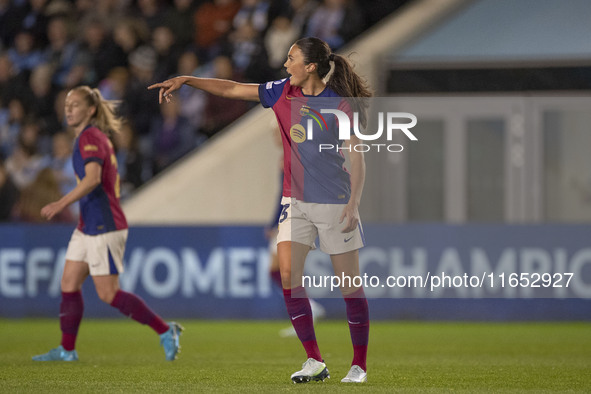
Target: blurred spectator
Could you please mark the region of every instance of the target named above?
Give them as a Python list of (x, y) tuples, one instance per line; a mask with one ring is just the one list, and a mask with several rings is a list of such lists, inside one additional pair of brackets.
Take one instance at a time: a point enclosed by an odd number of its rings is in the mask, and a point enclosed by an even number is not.
[(71, 88), (84, 82), (85, 75), (89, 68), (90, 64), (89, 55), (80, 50), (79, 46), (76, 42), (72, 40), (71, 35), (69, 22), (65, 17), (59, 16), (50, 20), (47, 33), (49, 40), (49, 46), (45, 52), (45, 56), (54, 69), (54, 73), (53, 82), (60, 87)]
[(268, 21), (267, 19), (269, 8), (269, 2), (265, 0), (242, 0), (240, 9), (233, 19), (233, 25), (236, 30), (246, 24), (250, 24), (255, 31), (260, 34), (266, 30), (268, 25)]
[[(72, 156), (74, 139), (72, 137), (68, 132), (59, 132), (54, 135), (52, 139), (52, 157), (50, 167), (54, 172), (61, 194), (64, 195), (71, 191), (77, 185), (76, 177), (72, 163)], [(75, 203), (71, 205), (75, 207)]]
[(38, 123), (33, 119), (29, 119), (24, 123), (21, 131), (18, 137), (17, 145), (13, 153), (7, 159), (5, 163), (7, 169), (17, 187), (22, 190), (33, 182), (41, 169), (49, 166), (49, 158), (39, 154), (37, 144), (39, 129)]
[(306, 31), (308, 22), (311, 16), (314, 12), (318, 6), (317, 0), (291, 0), (290, 2), (292, 14), (291, 17), (292, 25), (298, 32), (298, 36), (303, 36)]
[(235, 0), (212, 0), (214, 1), (205, 3), (198, 8), (194, 15), (195, 35), (195, 40), (200, 56), (207, 60), (213, 58), (219, 50), (219, 45), (221, 38), (225, 36), (231, 29), (233, 20), (241, 5)]
[(136, 130), (140, 139), (140, 148), (144, 154), (149, 152), (152, 144), (150, 140), (150, 129), (153, 117), (160, 112), (157, 96), (154, 92), (146, 89), (146, 87), (155, 82), (154, 73), (156, 66), (156, 54), (152, 48), (148, 46), (141, 46), (131, 53), (129, 57), (130, 71), (131, 69), (130, 79), (123, 102), (124, 104), (124, 113), (132, 123), (132, 127)]
[(128, 65), (129, 55), (136, 49), (143, 44), (146, 43), (149, 38), (149, 30), (145, 22), (140, 19), (127, 17), (121, 18), (115, 23), (115, 25), (113, 32), (113, 38), (115, 42), (123, 52), (121, 61), (127, 66)]
[[(187, 86), (184, 86), (179, 89), (178, 94), (181, 107), (181, 115), (187, 118), (194, 129), (195, 130), (200, 130), (203, 124), (204, 111), (206, 103), (206, 93), (201, 90), (192, 88)], [(199, 61), (197, 55), (191, 51), (186, 51), (179, 57), (177, 75), (189, 75), (205, 77), (208, 75), (199, 74)]]
[(24, 6), (17, 8), (16, 12), (14, 17), (19, 20), (19, 29), (29, 30), (32, 34), (36, 45), (45, 46), (47, 43), (46, 33), (48, 21), (46, 13), (46, 7), (48, 3), (48, 0), (28, 0)]
[(137, 0), (137, 16), (145, 22), (150, 32), (152, 32), (159, 26), (163, 25), (164, 21), (164, 15), (167, 9), (161, 4), (159, 0)]
[(154, 118), (151, 125), (152, 155), (154, 174), (158, 173), (195, 147), (195, 141), (194, 132), (188, 120), (181, 115), (181, 107), (178, 100), (172, 100), (170, 103), (160, 106), (161, 116)]
[(22, 74), (17, 74), (7, 53), (0, 53), (0, 109), (7, 104), (9, 100), (17, 95), (26, 84), (26, 76)]
[(352, 38), (360, 32), (362, 25), (362, 21), (359, 12), (349, 0), (323, 0), (322, 4), (314, 11), (310, 18), (306, 31), (306, 35), (317, 37), (327, 42), (334, 51), (340, 48), (344, 43)]
[(15, 97), (9, 101), (7, 109), (2, 110), (0, 107), (0, 155), (7, 157), (11, 156), (17, 147), (19, 136), (21, 132), (21, 128), (24, 122), (27, 111), (21, 98)]
[(155, 28), (152, 34), (152, 44), (157, 56), (157, 63), (154, 75), (155, 80), (159, 81), (167, 79), (176, 71), (178, 59), (180, 55), (181, 50), (177, 44), (173, 31), (167, 26), (163, 25)]
[(34, 36), (32, 32), (27, 30), (21, 30), (16, 34), (13, 47), (8, 50), (8, 54), (12, 63), (15, 68), (16, 73), (29, 72), (44, 61), (44, 56), (42, 52), (35, 48)]
[(28, 108), (31, 108), (30, 114), (39, 120), (42, 130), (42, 134), (49, 134), (50, 130), (50, 124), (52, 123), (54, 115), (54, 107), (56, 90), (52, 84), (52, 69), (49, 64), (43, 63), (36, 67), (32, 72), (29, 81), (28, 89), (23, 94)]
[[(14, 208), (14, 214), (15, 218), (23, 222), (36, 223), (42, 223), (46, 221), (41, 215), (41, 210), (45, 205), (58, 200), (62, 197), (58, 182), (53, 171), (49, 168), (44, 168), (38, 173), (33, 182), (22, 190), (18, 201)], [(69, 209), (64, 209), (52, 220), (58, 222), (73, 222), (74, 218)]]
[(61, 16), (62, 17), (66, 17), (72, 19), (75, 15), (75, 9), (72, 3), (72, 0), (49, 0), (46, 2), (46, 6), (44, 10), (45, 16), (50, 20), (55, 17)]
[(123, 199), (127, 197), (137, 188), (143, 184), (145, 180), (151, 178), (151, 169), (145, 165), (143, 156), (140, 151), (136, 134), (131, 125), (125, 121), (119, 133), (113, 133), (113, 140), (116, 152), (120, 182), (121, 198)]
[[(248, 109), (248, 104), (243, 100), (238, 101), (208, 94), (205, 112), (205, 120), (203, 132), (209, 136), (211, 136), (232, 122), (245, 113)], [(219, 56), (213, 60), (214, 68), (214, 78), (235, 80), (236, 79), (230, 59), (224, 56)]]
[[(80, 3), (92, 3), (92, 9), (90, 10), (90, 14), (95, 15), (101, 18), (108, 18), (113, 19), (121, 16), (128, 12), (131, 4), (133, 0), (102, 0), (98, 1), (94, 0), (75, 0), (77, 4)], [(81, 7), (83, 9), (86, 7), (82, 4)]]
[(90, 62), (87, 80), (95, 83), (104, 79), (112, 68), (124, 66), (126, 65), (125, 53), (121, 47), (117, 46), (110, 36), (105, 21), (96, 17), (92, 17), (86, 19), (83, 23), (82, 40), (82, 48), (90, 57)]
[(262, 83), (269, 79), (270, 69), (266, 51), (259, 35), (251, 23), (246, 22), (239, 27), (229, 37), (228, 49), (227, 51), (231, 57), (237, 78), (245, 82), (255, 82)]
[(292, 25), (290, 19), (282, 15), (278, 15), (272, 22), (271, 26), (267, 32), (264, 40), (265, 46), (269, 59), (269, 64), (275, 74), (275, 78), (280, 78), (280, 73), (283, 69), (283, 64), (285, 63), (289, 49), (294, 42), (298, 39), (299, 35), (297, 28)]
[(75, 16), (77, 20), (82, 20), (91, 15), (96, 16), (96, 5), (97, 1), (93, 0), (74, 0), (74, 10)]
[(44, 125), (46, 131), (48, 135), (54, 135), (59, 132), (67, 128), (65, 117), (65, 98), (68, 92), (67, 88), (56, 92), (53, 108), (53, 116), (48, 119), (46, 125)]
[(19, 191), (18, 189), (12, 180), (10, 175), (5, 167), (2, 157), (0, 155), (0, 222), (8, 221), (12, 219), (12, 214), (13, 208), (17, 202), (19, 197)]
[(107, 100), (121, 100), (124, 98), (128, 83), (129, 79), (129, 72), (127, 68), (123, 67), (116, 67), (110, 71), (106, 78), (99, 82), (98, 88), (101, 92), (102, 96)]
[(18, 132), (14, 134), (10, 127), (9, 118), (9, 111), (7, 107), (0, 106), (0, 158), (7, 156), (11, 153), (14, 148), (16, 144), (16, 136), (18, 136)]
[[(195, 1), (191, 0), (173, 0), (173, 7), (168, 8), (164, 15), (164, 25), (169, 27), (173, 31), (175, 38), (176, 36), (178, 46), (184, 50), (188, 48), (193, 42), (193, 36), (195, 29), (193, 22), (193, 14), (196, 8)], [(200, 3), (204, 1), (202, 0), (197, 2)]]
[[(72, 135), (67, 132), (59, 132), (54, 135), (52, 141), (52, 156), (50, 166), (58, 183), (60, 192), (63, 196), (68, 193), (77, 185), (77, 180), (72, 161), (72, 156), (74, 139)], [(66, 209), (70, 211), (71, 217), (77, 219), (79, 215), (77, 204), (72, 204)]]
[(4, 47), (9, 47), (12, 43), (14, 38), (15, 32), (19, 31), (20, 26), (19, 25), (20, 19), (16, 8), (12, 3), (11, 5), (11, 0), (0, 0), (0, 50)]

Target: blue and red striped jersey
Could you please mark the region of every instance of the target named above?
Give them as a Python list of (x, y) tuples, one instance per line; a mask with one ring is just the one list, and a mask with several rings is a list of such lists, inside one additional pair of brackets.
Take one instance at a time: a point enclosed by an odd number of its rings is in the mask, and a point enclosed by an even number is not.
[[(344, 167), (345, 159), (341, 150), (335, 149), (342, 146), (343, 141), (339, 140), (337, 118), (331, 114), (320, 115), (320, 109), (338, 109), (350, 115), (350, 108), (348, 103), (327, 86), (318, 96), (305, 96), (300, 87), (291, 86), (289, 79), (264, 83), (259, 85), (259, 98), (264, 107), (273, 109), (279, 124), (282, 139), (284, 155), (284, 169), (283, 196), (296, 198), (306, 202), (347, 204), (350, 197), (350, 175)], [(321, 146), (330, 146), (334, 148), (320, 150)]]
[(106, 135), (94, 126), (87, 126), (78, 136), (74, 145), (73, 160), (74, 171), (78, 180), (85, 178), (85, 165), (93, 161), (98, 163), (102, 167), (101, 183), (93, 190), (79, 200), (80, 212), (79, 224), (77, 228), (84, 233), (90, 235), (95, 235), (128, 228), (126, 219), (119, 202), (120, 193), (119, 188), (119, 176), (117, 170), (117, 162), (112, 143)]

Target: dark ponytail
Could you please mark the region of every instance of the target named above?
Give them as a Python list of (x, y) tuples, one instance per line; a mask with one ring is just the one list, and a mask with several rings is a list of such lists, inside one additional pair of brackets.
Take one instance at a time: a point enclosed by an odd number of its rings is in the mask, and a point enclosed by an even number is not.
[(328, 44), (322, 40), (314, 37), (306, 37), (295, 42), (295, 45), (299, 47), (303, 54), (305, 64), (313, 63), (317, 63), (317, 72), (320, 78), (324, 79), (331, 69), (330, 62), (334, 61), (334, 70), (327, 82), (327, 86), (340, 96), (346, 98), (350, 98), (350, 103), (355, 111), (360, 113), (360, 122), (362, 126), (366, 126), (367, 122), (367, 118), (366, 109), (368, 105), (366, 101), (360, 100), (373, 96), (366, 83), (354, 70), (352, 65), (348, 59), (332, 52)]

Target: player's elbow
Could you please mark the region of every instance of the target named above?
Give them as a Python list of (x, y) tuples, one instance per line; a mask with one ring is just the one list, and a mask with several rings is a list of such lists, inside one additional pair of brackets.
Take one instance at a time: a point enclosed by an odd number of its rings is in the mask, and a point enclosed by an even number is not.
[(101, 178), (99, 174), (90, 174), (86, 176), (86, 183), (88, 184), (89, 188), (93, 189), (99, 185), (100, 185), (101, 181)]

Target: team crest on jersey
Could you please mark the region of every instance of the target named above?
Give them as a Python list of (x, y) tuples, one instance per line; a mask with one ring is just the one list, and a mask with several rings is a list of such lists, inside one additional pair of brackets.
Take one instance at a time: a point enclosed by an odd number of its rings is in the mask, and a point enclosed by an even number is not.
[(322, 115), (317, 111), (313, 109), (306, 105), (303, 105), (300, 109), (300, 114), (303, 118), (307, 116), (310, 117), (316, 121), (321, 130), (326, 129), (328, 129), (326, 121)]

